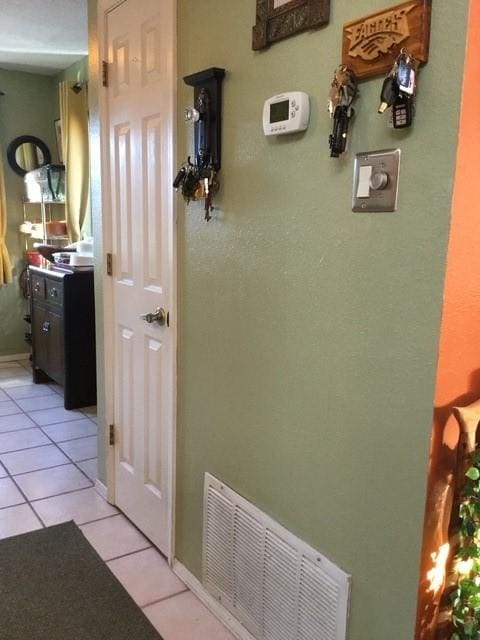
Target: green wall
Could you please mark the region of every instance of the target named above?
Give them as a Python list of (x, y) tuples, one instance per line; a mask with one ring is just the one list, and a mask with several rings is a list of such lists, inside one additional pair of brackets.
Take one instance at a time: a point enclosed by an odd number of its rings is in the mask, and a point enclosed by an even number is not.
[(65, 81), (76, 81), (78, 72), (80, 75), (80, 82), (88, 81), (88, 55), (71, 65), (71, 66), (52, 77), (55, 106), (56, 119), (60, 118), (60, 107), (58, 89), (58, 83)]
[(56, 148), (54, 128), (54, 106), (51, 77), (33, 74), (0, 69), (0, 87), (6, 94), (0, 98), (0, 149), (4, 165), (7, 195), (8, 223), (7, 244), (15, 269), (14, 283), (0, 288), (0, 356), (4, 355), (28, 352), (28, 347), (24, 341), (24, 333), (28, 326), (22, 321), (26, 308), (26, 303), (20, 295), (18, 284), (18, 277), (24, 265), (23, 258), (24, 242), (17, 229), (23, 220), (22, 199), (24, 195), (23, 178), (14, 173), (7, 163), (6, 152), (8, 145), (16, 136), (29, 134), (36, 136), (45, 141), (52, 153), (52, 157), (56, 158)]
[[(330, 159), (327, 140), (331, 125), (325, 108), (333, 70), (340, 59), (342, 23), (384, 7), (385, 0), (333, 1), (330, 25), (320, 31), (296, 36), (257, 54), (251, 51), (251, 30), (255, 16), (255, 0), (178, 0), (178, 162), (191, 152), (191, 129), (183, 122), (183, 109), (192, 103), (192, 90), (183, 84), (182, 76), (212, 66), (225, 67), (222, 188), (214, 221), (205, 224), (200, 204), (185, 207), (179, 197), (178, 240), (179, 327), (176, 555), (197, 577), (201, 573), (202, 491), (204, 472), (213, 473), (354, 576), (349, 640), (411, 639), (413, 635), (436, 359), (458, 126), (459, 96), (463, 64), (467, 3), (434, 2), (430, 63), (421, 71), (417, 115), (413, 130), (402, 132), (386, 129), (386, 118), (376, 114), (382, 78), (362, 83), (349, 154), (338, 160)], [(399, 146), (403, 150), (398, 213), (354, 214), (351, 210), (353, 153)], [(262, 134), (261, 117), (264, 98), (295, 88), (311, 94), (312, 114), (308, 132), (280, 139), (267, 139)]]

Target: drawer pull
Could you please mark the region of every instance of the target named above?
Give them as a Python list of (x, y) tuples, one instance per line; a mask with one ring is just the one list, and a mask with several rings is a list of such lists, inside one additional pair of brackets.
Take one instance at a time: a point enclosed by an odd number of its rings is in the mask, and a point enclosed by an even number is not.
[(56, 288), (52, 288), (50, 292), (50, 296), (53, 298), (57, 298), (58, 296), (58, 290)]
[(50, 332), (50, 326), (51, 328), (50, 322), (44, 322), (42, 326), (42, 328), (43, 332), (48, 333)]
[(39, 293), (40, 291), (40, 284), (38, 283), (37, 282), (34, 286), (34, 291), (35, 293)]

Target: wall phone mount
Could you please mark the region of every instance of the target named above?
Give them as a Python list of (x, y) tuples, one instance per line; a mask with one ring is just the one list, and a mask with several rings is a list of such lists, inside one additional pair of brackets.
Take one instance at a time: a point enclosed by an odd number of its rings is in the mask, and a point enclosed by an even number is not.
[(222, 82), (225, 75), (225, 69), (213, 67), (184, 77), (184, 82), (188, 85), (194, 87), (194, 103), (193, 107), (185, 111), (185, 119), (194, 123), (194, 145), (195, 163), (200, 169), (209, 165), (217, 171), (221, 168), (221, 128)]

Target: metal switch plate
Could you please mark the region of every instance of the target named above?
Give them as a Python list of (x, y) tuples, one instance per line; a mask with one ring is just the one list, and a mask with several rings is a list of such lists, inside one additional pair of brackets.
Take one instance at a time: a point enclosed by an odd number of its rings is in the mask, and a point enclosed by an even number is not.
[(396, 211), (397, 207), (401, 149), (396, 149), (360, 153), (356, 155), (354, 167), (354, 178), (352, 208), (353, 212), (389, 212)]

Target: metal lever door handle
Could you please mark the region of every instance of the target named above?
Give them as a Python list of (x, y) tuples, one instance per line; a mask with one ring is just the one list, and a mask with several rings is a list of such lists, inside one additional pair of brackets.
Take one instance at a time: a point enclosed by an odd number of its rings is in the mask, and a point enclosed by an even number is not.
[(163, 308), (157, 307), (156, 311), (153, 313), (140, 314), (140, 318), (150, 324), (154, 322), (158, 322), (162, 327), (166, 322), (167, 314)]

